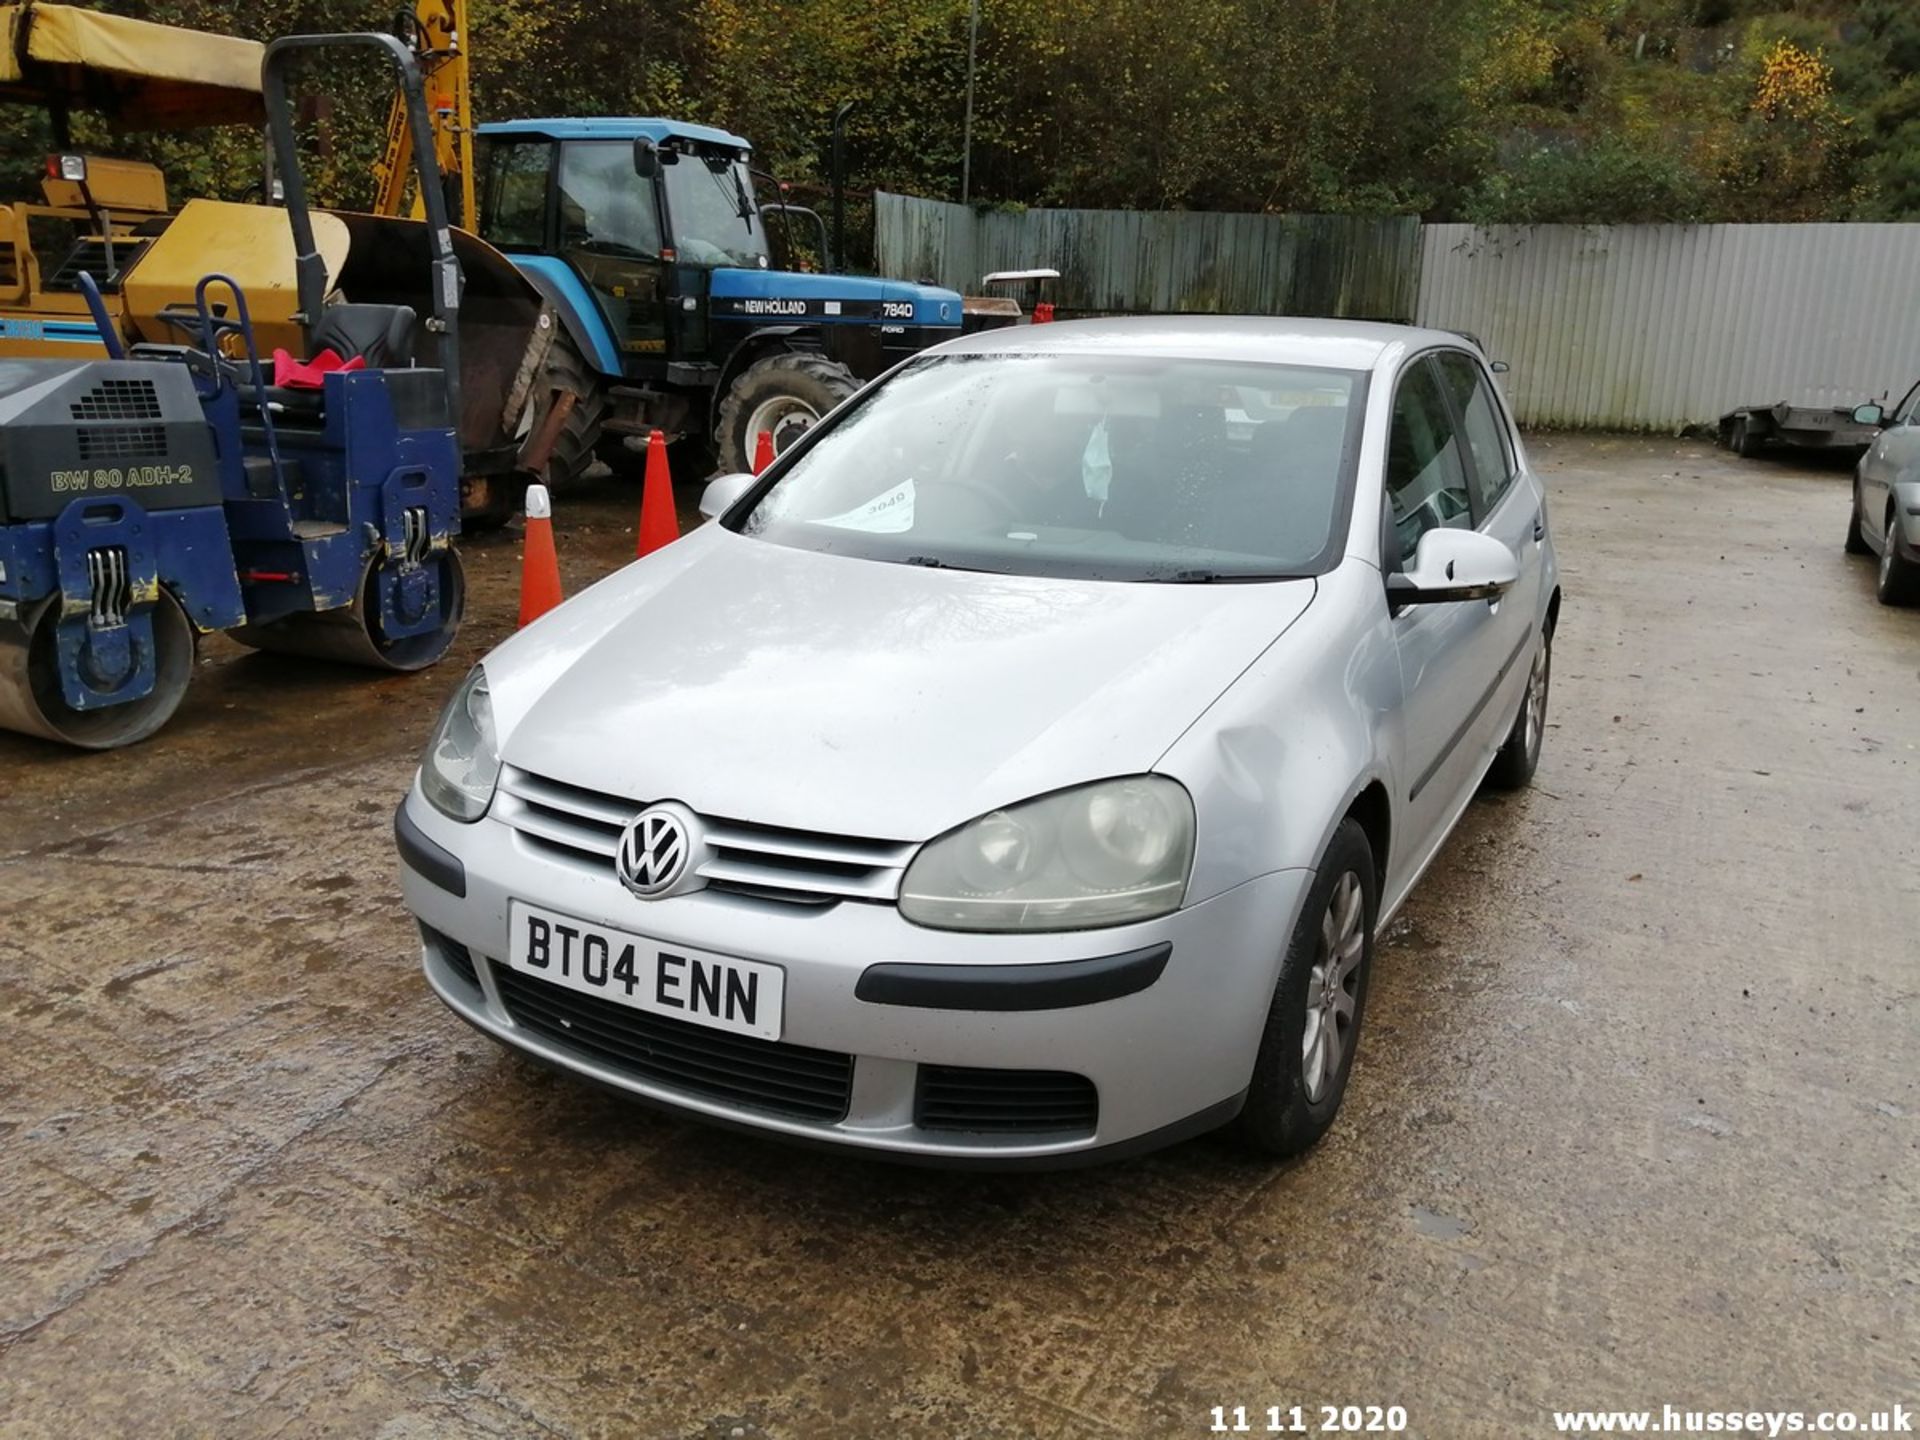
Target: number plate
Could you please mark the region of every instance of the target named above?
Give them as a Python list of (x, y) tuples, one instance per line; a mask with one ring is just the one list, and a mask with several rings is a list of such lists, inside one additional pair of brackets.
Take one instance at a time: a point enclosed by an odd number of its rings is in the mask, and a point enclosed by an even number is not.
[(777, 965), (740, 960), (654, 941), (513, 900), (510, 905), (508, 963), (515, 971), (576, 991), (661, 1016), (769, 1040), (780, 1037), (784, 1002), (784, 971)]

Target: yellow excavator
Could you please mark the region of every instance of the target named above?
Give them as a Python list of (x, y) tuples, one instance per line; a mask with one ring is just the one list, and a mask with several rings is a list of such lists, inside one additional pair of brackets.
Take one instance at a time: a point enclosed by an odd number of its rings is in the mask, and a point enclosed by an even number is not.
[[(0, 357), (82, 358), (105, 351), (80, 279), (91, 277), (124, 344), (177, 342), (176, 320), (210, 267), (232, 276), (246, 293), (260, 346), (297, 351), (305, 328), (296, 286), (294, 242), (285, 212), (273, 206), (194, 198), (175, 208), (156, 165), (79, 153), (70, 146), (69, 113), (84, 108), (127, 130), (263, 124), (260, 43), (57, 4), (0, 4), (0, 103), (34, 105), (52, 116), (55, 142), (38, 200), (0, 206)], [(512, 512), (519, 474), (540, 469), (541, 428), (531, 424), (552, 324), (539, 295), (508, 260), (463, 228), (453, 229), (453, 246), (464, 278), (460, 354), (463, 514), (470, 525), (496, 523)], [(325, 268), (328, 301), (408, 306), (424, 318), (434, 311), (419, 278), (429, 273), (427, 228), (408, 196), (410, 137), (404, 105), (396, 104), (377, 174), (374, 212), (314, 212), (314, 239)], [(462, 222), (473, 217), (463, 0), (419, 0), (405, 35), (427, 76), (431, 127)]]

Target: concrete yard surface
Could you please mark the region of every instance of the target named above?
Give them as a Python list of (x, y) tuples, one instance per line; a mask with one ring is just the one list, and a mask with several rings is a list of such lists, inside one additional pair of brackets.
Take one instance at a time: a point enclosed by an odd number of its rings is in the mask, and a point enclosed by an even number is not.
[[(1215, 1406), (1245, 1405), (1259, 1434), (1267, 1406), (1402, 1405), (1417, 1437), (1548, 1436), (1554, 1409), (1881, 1410), (1920, 1399), (1920, 618), (1875, 604), (1869, 563), (1842, 555), (1848, 471), (1733, 458), (1696, 442), (1537, 436), (1566, 585), (1544, 760), (1529, 793), (1479, 799), (1380, 947), (1353, 1086), (1333, 1134), (1304, 1161), (1273, 1166), (1213, 1137), (1096, 1171), (1013, 1177), (915, 1171), (781, 1147), (644, 1110), (508, 1056), (452, 1018), (428, 991), (395, 881), (390, 816), (444, 695), (513, 621), (518, 544), (512, 533), (465, 546), (475, 601), (454, 654), (425, 676), (374, 676), (208, 644), (182, 713), (146, 745), (94, 757), (0, 734), (0, 1434), (34, 1436), (1203, 1437)], [(638, 487), (610, 478), (555, 497), (569, 591), (630, 557)]]

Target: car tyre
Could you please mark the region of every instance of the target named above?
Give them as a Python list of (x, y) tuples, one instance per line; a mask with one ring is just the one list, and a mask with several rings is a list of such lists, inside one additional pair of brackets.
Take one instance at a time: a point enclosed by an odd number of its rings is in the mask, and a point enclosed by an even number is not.
[(1313, 1146), (1330, 1127), (1340, 1107), (1360, 1034), (1375, 943), (1378, 891), (1372, 847), (1360, 825), (1350, 817), (1340, 822), (1321, 860), (1284, 956), (1239, 1125), (1241, 1140), (1255, 1150), (1276, 1157), (1294, 1156)]
[(1489, 766), (1485, 782), (1494, 789), (1517, 790), (1529, 785), (1535, 773), (1543, 745), (1546, 712), (1550, 692), (1552, 629), (1543, 630), (1529, 676), (1521, 707), (1505, 740)]
[(1859, 503), (1860, 497), (1859, 482), (1856, 476), (1852, 492), (1849, 519), (1844, 544), (1845, 552), (1850, 555), (1860, 556), (1871, 554), (1871, 547), (1864, 541)]
[(1890, 513), (1883, 540), (1877, 577), (1876, 593), (1880, 603), (1891, 606), (1904, 606), (1920, 603), (1920, 566), (1899, 554), (1897, 517)]
[(1764, 436), (1758, 427), (1746, 416), (1735, 421), (1732, 431), (1731, 447), (1740, 458), (1754, 458), (1760, 454), (1764, 446)]

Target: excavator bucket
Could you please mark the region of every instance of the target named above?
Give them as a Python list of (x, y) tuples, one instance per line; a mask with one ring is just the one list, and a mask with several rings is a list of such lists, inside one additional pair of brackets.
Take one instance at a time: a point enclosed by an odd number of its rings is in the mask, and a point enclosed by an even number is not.
[[(524, 362), (539, 326), (543, 302), (538, 292), (500, 251), (457, 227), (450, 232), (464, 280), (459, 313), (461, 414), (456, 421), (470, 469), (506, 468), (517, 449), (515, 438), (526, 396), (516, 393)], [(423, 317), (430, 313), (429, 299), (420, 293), (428, 268), (428, 229), (425, 221), (357, 213), (336, 212), (350, 239), (345, 261), (334, 282), (341, 294), (358, 303), (410, 304)]]

